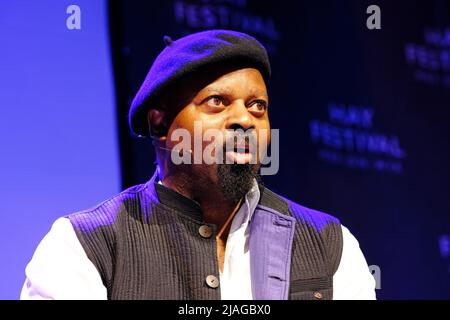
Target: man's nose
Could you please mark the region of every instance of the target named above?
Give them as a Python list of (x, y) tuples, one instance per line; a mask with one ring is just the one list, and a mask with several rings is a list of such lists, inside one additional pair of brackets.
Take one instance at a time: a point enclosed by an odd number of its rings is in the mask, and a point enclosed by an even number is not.
[(228, 106), (229, 117), (228, 117), (226, 125), (226, 129), (230, 129), (234, 130), (241, 129), (245, 131), (249, 129), (254, 129), (254, 124), (253, 119), (243, 101), (237, 101), (232, 104)]

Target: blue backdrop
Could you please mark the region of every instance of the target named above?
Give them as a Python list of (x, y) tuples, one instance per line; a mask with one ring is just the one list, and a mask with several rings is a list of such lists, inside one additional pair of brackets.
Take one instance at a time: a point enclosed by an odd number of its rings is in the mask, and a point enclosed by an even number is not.
[(16, 0), (0, 2), (0, 183), (0, 299), (18, 299), (25, 276), (25, 267), (42, 237), (48, 232), (53, 221), (59, 216), (92, 206), (119, 191), (121, 182), (117, 137), (114, 86), (110, 54), (106, 1), (75, 1), (81, 9), (81, 29), (69, 30), (66, 25), (67, 8), (73, 1), (50, 1)]

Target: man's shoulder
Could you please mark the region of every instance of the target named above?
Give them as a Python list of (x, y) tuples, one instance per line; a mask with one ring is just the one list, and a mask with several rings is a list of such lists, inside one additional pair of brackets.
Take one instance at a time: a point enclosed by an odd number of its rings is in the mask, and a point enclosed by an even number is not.
[(139, 184), (126, 189), (119, 193), (88, 209), (72, 213), (65, 216), (64, 217), (70, 220), (74, 228), (85, 232), (89, 232), (106, 225), (112, 225), (120, 214), (129, 212), (129, 210), (141, 209), (140, 207), (142, 201), (147, 201), (144, 196), (148, 183), (143, 184)]
[(329, 222), (340, 223), (338, 218), (331, 214), (304, 206), (289, 199), (284, 198), (289, 204), (292, 214), (297, 218), (312, 221), (317, 221), (315, 222), (321, 221), (329, 223)]
[(339, 219), (333, 215), (319, 210), (310, 208), (285, 197), (265, 187), (263, 197), (266, 197), (266, 202), (273, 203), (280, 203), (276, 206), (279, 212), (284, 210), (283, 206), (285, 206), (287, 213), (295, 218), (297, 222), (312, 224), (319, 229), (328, 224), (340, 224)]
[[(271, 203), (280, 210), (295, 219), (295, 227), (294, 240), (297, 248), (303, 248), (299, 251), (306, 250), (306, 249), (320, 256), (326, 255), (330, 270), (330, 274), (334, 274), (338, 268), (341, 258), (343, 247), (343, 239), (342, 226), (338, 218), (330, 214), (314, 209), (309, 208), (294, 201), (277, 194), (269, 190), (265, 190), (262, 194), (262, 200), (266, 202)], [(269, 198), (271, 201), (263, 200)], [(302, 255), (302, 252), (296, 254)]]

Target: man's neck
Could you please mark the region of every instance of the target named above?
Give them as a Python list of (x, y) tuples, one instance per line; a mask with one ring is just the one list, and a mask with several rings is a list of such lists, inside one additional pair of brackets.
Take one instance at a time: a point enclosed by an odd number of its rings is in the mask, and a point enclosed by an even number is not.
[(194, 179), (183, 174), (178, 174), (176, 175), (169, 175), (165, 177), (162, 182), (165, 186), (174, 190), (186, 197), (195, 201), (200, 205), (202, 212), (204, 221), (216, 225), (218, 233), (223, 233), (235, 212), (239, 209), (242, 200), (233, 201), (225, 198), (218, 183), (200, 178)]

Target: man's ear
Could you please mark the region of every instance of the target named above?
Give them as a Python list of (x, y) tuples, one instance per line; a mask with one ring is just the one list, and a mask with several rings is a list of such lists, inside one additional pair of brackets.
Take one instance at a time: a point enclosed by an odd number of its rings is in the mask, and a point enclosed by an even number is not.
[(147, 116), (149, 125), (149, 131), (150, 137), (154, 138), (159, 139), (167, 135), (168, 127), (167, 129), (166, 119), (166, 115), (164, 111), (160, 109), (150, 109)]

